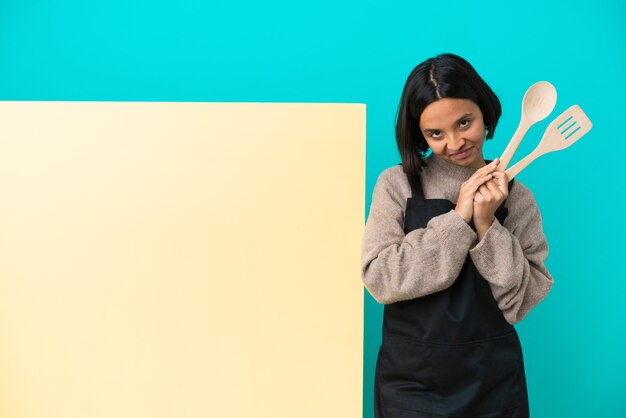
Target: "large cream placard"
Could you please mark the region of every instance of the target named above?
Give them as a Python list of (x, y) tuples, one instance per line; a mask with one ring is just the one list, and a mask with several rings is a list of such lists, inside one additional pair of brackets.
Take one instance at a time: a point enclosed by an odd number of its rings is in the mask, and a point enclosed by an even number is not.
[(359, 275), (359, 254), (364, 221), (365, 159), (365, 105), (353, 104), (182, 103), (108, 102), (0, 102), (0, 417), (15, 418), (322, 418), (361, 417), (362, 383), (363, 288)]

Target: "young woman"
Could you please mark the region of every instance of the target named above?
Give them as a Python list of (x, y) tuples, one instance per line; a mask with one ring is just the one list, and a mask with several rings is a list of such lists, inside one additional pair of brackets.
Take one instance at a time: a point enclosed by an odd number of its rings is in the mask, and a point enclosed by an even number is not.
[(498, 169), (498, 160), (486, 162), (483, 156), (484, 140), (492, 138), (501, 112), (499, 100), (470, 64), (459, 56), (445, 53), (419, 64), (409, 75), (402, 94), (396, 124), (396, 138), (403, 164), (383, 170), (376, 183), (362, 245), (362, 278), (368, 290), (377, 301), (384, 304), (383, 336), (376, 367), (375, 386), (375, 414), (377, 418), (466, 417), (529, 417), (527, 391), (521, 346), (513, 324), (518, 322), (547, 295), (554, 281), (544, 265), (548, 250), (538, 207), (531, 192), (517, 180), (509, 182), (504, 172)]

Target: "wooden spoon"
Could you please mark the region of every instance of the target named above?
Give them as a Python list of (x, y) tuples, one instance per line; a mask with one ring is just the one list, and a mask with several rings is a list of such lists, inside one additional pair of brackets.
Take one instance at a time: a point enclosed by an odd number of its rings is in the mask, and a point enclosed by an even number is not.
[(539, 81), (531, 86), (526, 92), (523, 98), (522, 105), (522, 115), (518, 127), (502, 155), (498, 167), (499, 171), (505, 171), (520, 143), (530, 127), (534, 124), (544, 119), (551, 113), (555, 106), (557, 98), (556, 89), (552, 84), (546, 81)]
[(520, 172), (533, 161), (538, 157), (549, 152), (561, 150), (570, 146), (591, 130), (592, 123), (583, 111), (578, 105), (573, 105), (560, 115), (547, 127), (541, 140), (535, 150), (531, 152), (528, 156), (521, 160), (506, 171), (509, 180), (513, 179)]

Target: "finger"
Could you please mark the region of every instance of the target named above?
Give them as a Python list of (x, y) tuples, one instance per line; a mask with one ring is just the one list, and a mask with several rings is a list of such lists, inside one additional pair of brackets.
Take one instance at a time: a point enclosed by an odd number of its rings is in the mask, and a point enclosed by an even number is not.
[(483, 197), (484, 201), (488, 201), (492, 199), (493, 198), (491, 190), (490, 190), (486, 184), (480, 186), (477, 193), (481, 195)]
[(494, 160), (489, 164), (477, 170), (467, 181), (472, 182), (478, 181), (483, 184), (484, 176), (489, 176), (490, 174), (494, 174), (498, 172), (497, 168), (497, 164), (498, 160)]
[(503, 198), (503, 194), (497, 181), (496, 180), (492, 180), (485, 183), (486, 186), (489, 190), (491, 194), (496, 200), (500, 200)]
[(505, 196), (508, 196), (508, 177), (505, 172), (501, 172), (499, 171), (495, 173), (494, 174), (494, 179), (497, 183), (500, 190)]
[(504, 200), (504, 196), (498, 187), (495, 181), (491, 181), (486, 183), (479, 189), (479, 193), (484, 197), (484, 202), (500, 202)]
[(476, 175), (480, 173), (480, 174), (488, 172), (495, 172), (497, 169), (497, 165), (499, 164), (499, 160), (497, 159), (479, 169), (473, 174)]
[(497, 172), (494, 172), (494, 177), (501, 179), (508, 183), (509, 180), (507, 175), (506, 172), (499, 171), (495, 171)]
[(488, 164), (481, 168), (481, 170), (484, 170), (489, 171), (493, 169), (496, 169), (500, 162), (499, 158), (496, 158)]
[(487, 182), (493, 179), (493, 175), (490, 173), (486, 173), (481, 176), (475, 177), (469, 180), (469, 182), (467, 186), (468, 187), (468, 191), (472, 192), (476, 192), (479, 188), (481, 186)]
[(491, 181), (495, 181), (495, 173), (488, 173), (484, 175), (475, 179), (474, 182), (478, 184), (478, 186), (483, 185)]
[(480, 169), (484, 169), (489, 166), (496, 166), (498, 165), (500, 161), (499, 158), (495, 158), (495, 159), (491, 161), (491, 162), (480, 168)]
[(497, 158), (485, 166), (480, 168), (464, 183), (462, 187), (466, 192), (471, 193), (475, 193), (479, 186), (492, 179), (496, 173), (500, 173), (497, 169), (497, 165), (499, 164), (500, 160)]
[(470, 190), (476, 190), (478, 186), (482, 184), (486, 181), (493, 178), (492, 174), (486, 173), (479, 174), (474, 174), (462, 184), (461, 189)]
[(497, 171), (493, 173), (494, 178), (498, 178), (497, 179), (505, 182), (508, 183), (508, 177), (506, 173), (507, 172)]

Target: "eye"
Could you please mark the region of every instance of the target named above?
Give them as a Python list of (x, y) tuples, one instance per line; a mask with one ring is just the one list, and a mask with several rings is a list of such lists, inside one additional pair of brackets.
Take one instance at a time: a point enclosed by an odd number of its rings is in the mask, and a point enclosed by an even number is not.
[(441, 133), (442, 132), (434, 130), (436, 131), (431, 131), (427, 132), (428, 136), (431, 138), (439, 138), (441, 135)]
[(459, 122), (459, 126), (462, 128), (468, 127), (470, 125), (471, 121), (468, 119), (464, 119)]

